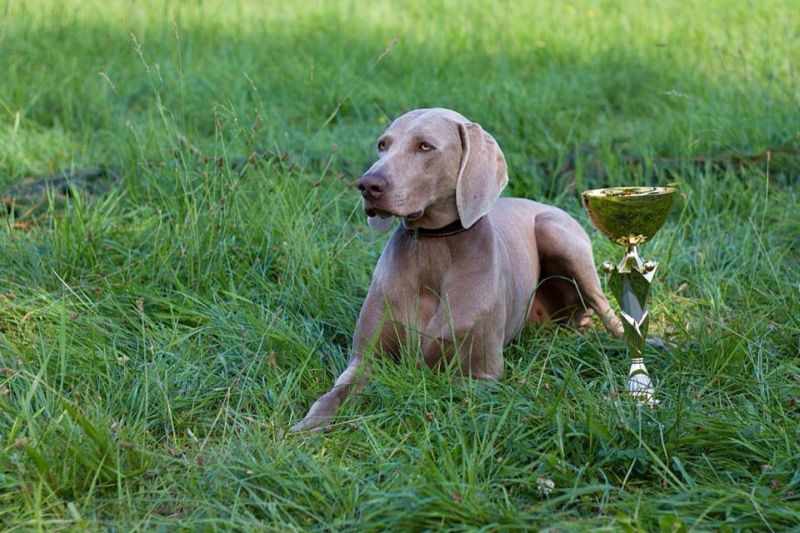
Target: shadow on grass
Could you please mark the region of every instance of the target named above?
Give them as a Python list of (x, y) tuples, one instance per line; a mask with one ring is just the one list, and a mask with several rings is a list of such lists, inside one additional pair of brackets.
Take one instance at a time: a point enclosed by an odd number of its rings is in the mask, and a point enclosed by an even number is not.
[[(6, 108), (24, 111), (23, 129), (60, 128), (66, 141), (32, 163), (25, 152), (7, 159), (6, 176), (30, 174), (47, 158), (49, 167), (82, 159), (88, 166), (129, 164), (133, 158), (168, 156), (179, 132), (211, 153), (223, 149), (241, 152), (277, 145), (324, 167), (336, 144), (335, 165), (352, 176), (361, 172), (372, 156), (371, 143), (391, 118), (415, 107), (440, 106), (456, 109), (493, 132), (506, 153), (512, 174), (511, 190), (514, 194), (552, 197), (568, 186), (582, 187), (634, 180), (653, 159), (762, 154), (766, 148), (798, 146), (798, 129), (787, 110), (798, 106), (785, 82), (760, 75), (742, 76), (737, 70), (709, 65), (715, 77), (699, 68), (700, 58), (687, 56), (686, 44), (655, 39), (626, 47), (624, 39), (609, 33), (607, 43), (563, 40), (550, 33), (539, 38), (516, 28), (508, 37), (470, 39), (476, 21), (463, 28), (444, 24), (441, 39), (424, 41), (414, 27), (398, 27), (391, 22), (350, 27), (359, 15), (321, 9), (284, 26), (272, 21), (240, 31), (212, 19), (181, 19), (177, 36), (168, 20), (150, 24), (132, 39), (122, 24), (102, 24), (80, 19), (62, 23), (54, 36), (52, 26), (9, 24), (0, 65), (8, 72)], [(797, 157), (778, 157), (771, 163), (775, 179), (797, 174)], [(632, 157), (638, 162), (631, 168), (624, 162)], [(24, 68), (47, 63), (48, 69)], [(664, 181), (657, 171), (649, 180)], [(78, 144), (79, 155), (66, 148)]]

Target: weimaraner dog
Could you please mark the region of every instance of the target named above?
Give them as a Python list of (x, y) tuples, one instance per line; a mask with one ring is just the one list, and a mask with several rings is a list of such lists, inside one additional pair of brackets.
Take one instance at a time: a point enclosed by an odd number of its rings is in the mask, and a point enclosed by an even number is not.
[(357, 182), (370, 228), (386, 232), (396, 217), (403, 220), (382, 251), (356, 325), (350, 361), (332, 389), (314, 402), (305, 418), (292, 428), (293, 432), (320, 428), (328, 425), (347, 395), (364, 387), (371, 355), (386, 354), (396, 358), (403, 343), (418, 342), (423, 363), (433, 367), (452, 361), (461, 374), (478, 379), (501, 379), (503, 372), (503, 347), (516, 337), (528, 322), (545, 323), (565, 320), (580, 328), (589, 325), (591, 312), (596, 312), (613, 336), (622, 337), (622, 326), (603, 294), (593, 260), (590, 240), (581, 226), (562, 209), (519, 198), (498, 199), (508, 180), (504, 155), (491, 135), (458, 113), (442, 108), (412, 110), (395, 120), (377, 141), (378, 159)]

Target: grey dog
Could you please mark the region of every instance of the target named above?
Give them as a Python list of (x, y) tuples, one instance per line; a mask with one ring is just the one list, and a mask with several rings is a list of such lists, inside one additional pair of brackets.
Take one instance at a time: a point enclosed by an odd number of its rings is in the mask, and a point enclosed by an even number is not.
[(378, 159), (357, 182), (369, 226), (381, 232), (391, 228), (394, 216), (403, 220), (384, 248), (357, 321), (349, 363), (332, 388), (313, 404), (304, 419), (292, 428), (293, 432), (320, 428), (328, 425), (347, 395), (364, 387), (369, 373), (367, 351), (398, 356), (401, 344), (416, 335), (421, 348), (421, 363), (433, 367), (457, 357), (460, 374), (477, 379), (501, 379), (503, 372), (503, 348), (530, 322), (568, 321), (579, 328), (587, 326), (594, 311), (615, 337), (622, 337), (622, 326), (601, 290), (588, 235), (574, 219), (559, 208), (524, 199), (499, 197), (508, 180), (505, 158), (494, 138), (479, 125), (448, 109), (416, 109), (397, 118), (377, 140)]

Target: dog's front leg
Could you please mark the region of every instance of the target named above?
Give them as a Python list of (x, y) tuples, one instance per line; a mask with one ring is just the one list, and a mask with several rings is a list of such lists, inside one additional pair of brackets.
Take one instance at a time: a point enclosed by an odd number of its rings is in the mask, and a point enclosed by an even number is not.
[(333, 388), (315, 401), (304, 418), (290, 429), (290, 433), (312, 430), (320, 430), (330, 425), (334, 416), (342, 403), (352, 390), (360, 390), (365, 384), (366, 379), (365, 375), (368, 370), (368, 366), (363, 364), (363, 355), (353, 353), (347, 367), (336, 381)]
[(360, 392), (366, 385), (370, 365), (365, 361), (365, 357), (383, 351), (393, 351), (397, 344), (395, 331), (388, 317), (387, 306), (381, 290), (372, 286), (363, 305), (357, 322), (353, 340), (353, 347), (348, 365), (337, 379), (332, 389), (315, 401), (304, 418), (290, 429), (291, 433), (313, 430), (320, 430), (330, 425), (340, 406), (352, 392)]

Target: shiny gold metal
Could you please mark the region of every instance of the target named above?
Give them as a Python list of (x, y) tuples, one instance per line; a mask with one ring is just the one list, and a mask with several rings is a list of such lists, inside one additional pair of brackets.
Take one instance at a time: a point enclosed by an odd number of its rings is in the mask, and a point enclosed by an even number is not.
[(646, 261), (639, 255), (637, 247), (650, 239), (664, 223), (672, 207), (676, 189), (669, 187), (619, 187), (585, 191), (582, 195), (583, 205), (592, 221), (612, 242), (625, 246), (625, 253), (620, 263), (615, 266), (609, 261), (603, 262), (602, 269), (608, 274), (608, 285), (620, 305), (624, 335), (632, 361), (628, 377), (628, 391), (640, 403), (655, 406), (659, 403), (654, 396), (654, 389), (644, 362), (644, 349), (650, 320), (646, 307), (649, 290), (654, 278), (658, 263), (650, 260)]
[(597, 189), (586, 191), (582, 194), (583, 204), (595, 226), (599, 229), (613, 242), (627, 246), (642, 244), (651, 238), (664, 223), (671, 209), (676, 189), (669, 187), (614, 187), (616, 188)]

